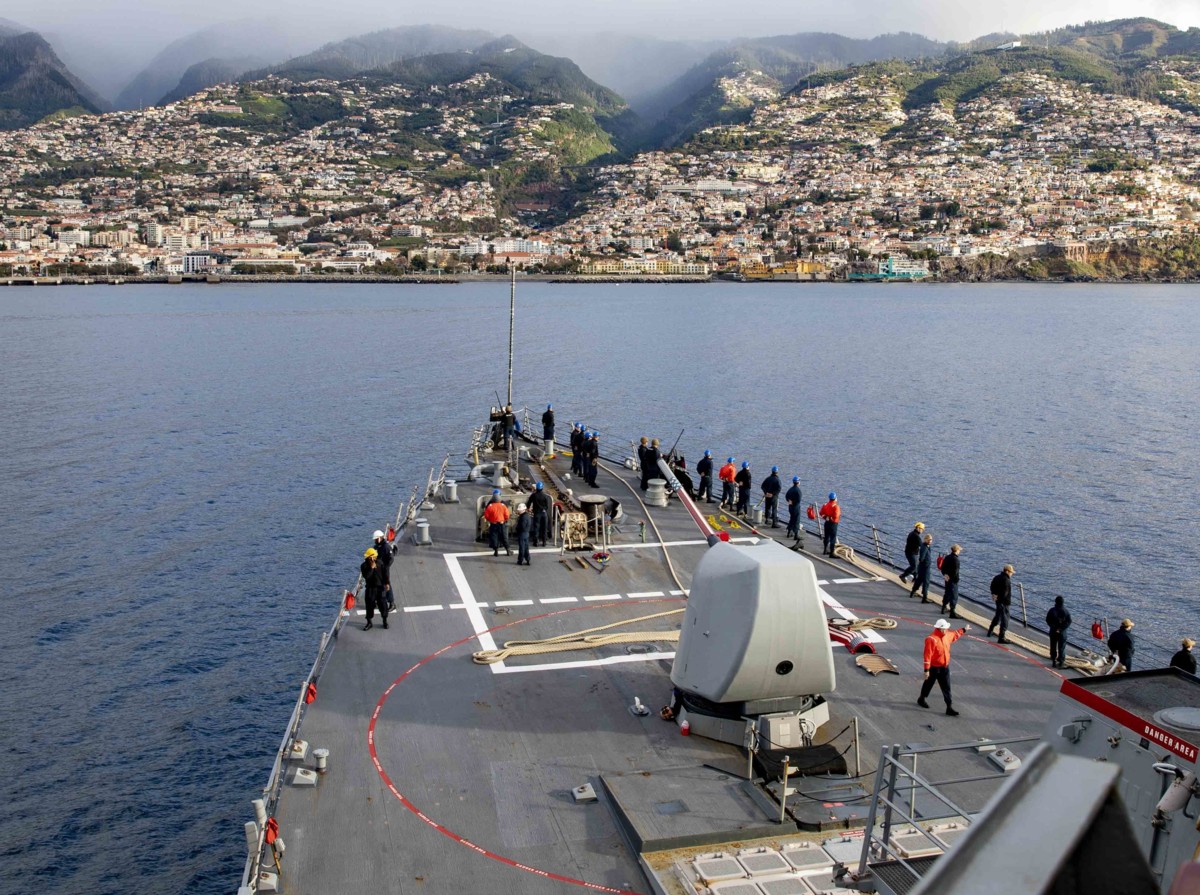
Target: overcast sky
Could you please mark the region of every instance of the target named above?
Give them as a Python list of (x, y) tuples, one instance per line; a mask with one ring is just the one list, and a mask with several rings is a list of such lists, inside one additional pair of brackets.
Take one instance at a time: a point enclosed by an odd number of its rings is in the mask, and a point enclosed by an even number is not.
[(843, 0), (833, 3), (792, 0), (549, 0), (463, 0), (442, 4), (404, 0), (225, 0), (63, 0), (41, 4), (0, 0), (0, 15), (47, 32), (85, 29), (100, 40), (110, 41), (124, 34), (131, 47), (171, 39), (207, 24), (250, 16), (329, 18), (333, 10), (337, 29), (360, 33), (405, 24), (435, 23), (515, 33), (552, 31), (564, 28), (600, 28), (653, 34), (658, 37), (730, 37), (831, 30), (860, 38), (904, 29), (942, 40), (965, 40), (995, 31), (1025, 32), (1102, 19), (1149, 15), (1180, 27), (1200, 26), (1200, 0), (1018, 0), (985, 3), (980, 0)]

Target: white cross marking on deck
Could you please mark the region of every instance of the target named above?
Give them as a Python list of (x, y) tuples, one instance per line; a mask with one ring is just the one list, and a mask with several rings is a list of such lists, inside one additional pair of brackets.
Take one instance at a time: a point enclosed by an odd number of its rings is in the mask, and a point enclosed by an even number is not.
[[(482, 650), (497, 650), (497, 645), (482, 615), (479, 604), (475, 599), (460, 563), (458, 554), (445, 554), (444, 557), (453, 582), (460, 596), (469, 620)], [(494, 670), (503, 665), (503, 661), (489, 666)]]
[(578, 668), (585, 668), (633, 662), (653, 661), (674, 658), (675, 652), (654, 652), (641, 654), (612, 656), (600, 659), (571, 661), (534, 665), (498, 667), (503, 663), (497, 663), (489, 666), (501, 674), (507, 674), (538, 671), (554, 671)]
[[(825, 591), (819, 588), (823, 603), (842, 619), (853, 621), (858, 619), (858, 617)], [(866, 640), (872, 643), (887, 643), (886, 638), (882, 637), (875, 629), (865, 628), (860, 631), (864, 636)]]
[[(497, 645), (480, 610), (489, 604), (476, 601), (461, 564), (461, 558), (484, 558), (490, 556), (484, 550), (443, 555), (454, 584), (482, 650), (496, 650)], [(673, 652), (616, 656), (598, 659), (508, 668), (503, 661), (487, 665), (494, 674), (536, 670), (552, 670), (589, 667), (627, 662), (650, 661), (675, 656)], [(669, 542), (653, 542), (610, 546), (609, 550), (656, 549), (673, 546), (705, 546), (707, 540), (685, 540)], [(495, 601), (494, 606), (532, 605), (533, 600), (523, 601)], [(662, 591), (625, 595), (633, 599), (664, 596)], [(731, 538), (731, 540), (757, 544), (758, 537)], [(540, 548), (532, 552), (547, 553), (559, 552), (554, 548)], [(605, 595), (596, 599), (619, 599), (620, 595)], [(569, 598), (576, 603), (578, 598)], [(584, 596), (585, 601), (592, 599)]]

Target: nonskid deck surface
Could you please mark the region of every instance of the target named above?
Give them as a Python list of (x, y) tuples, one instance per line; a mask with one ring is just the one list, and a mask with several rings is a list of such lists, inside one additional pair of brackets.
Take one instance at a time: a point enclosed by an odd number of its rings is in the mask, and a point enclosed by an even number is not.
[[(684, 737), (656, 711), (669, 698), (672, 643), (604, 646), (597, 650), (510, 658), (492, 667), (472, 663), (471, 653), (512, 640), (534, 640), (684, 607), (693, 569), (707, 547), (680, 505), (650, 511), (681, 580), (673, 580), (651, 526), (641, 544), (638, 524), (646, 515), (625, 483), (638, 484), (624, 469), (600, 473), (601, 493), (617, 497), (627, 513), (604, 572), (560, 560), (558, 548), (535, 549), (529, 568), (492, 553), (475, 540), (475, 501), (491, 484), (459, 482), (460, 504), (439, 503), (430, 513), (432, 548), (401, 541), (391, 573), (404, 609), (391, 615), (388, 629), (362, 630), (362, 608), (354, 611), (319, 682), (319, 698), (307, 711), (300, 737), (330, 751), (329, 771), (313, 789), (286, 785), (276, 813), (287, 845), (282, 880), (287, 893), (370, 892), (555, 892), (607, 889), (648, 892), (636, 856), (626, 848), (600, 784), (600, 775), (745, 761), (740, 750), (697, 737)], [(849, 747), (848, 723), (859, 716), (864, 779), (868, 789), (881, 746), (894, 743), (944, 744), (1039, 734), (1062, 679), (1038, 658), (985, 640), (980, 629), (954, 646), (953, 684), (958, 718), (946, 717), (936, 689), (928, 711), (915, 705), (921, 680), (923, 641), (937, 615), (937, 605), (921, 605), (890, 581), (875, 579), (843, 562), (812, 556), (831, 614), (898, 618), (898, 628), (879, 632), (877, 648), (901, 673), (872, 676), (854, 665), (852, 654), (834, 644), (839, 686), (830, 697), (832, 720), (817, 736)], [(682, 617), (669, 616), (631, 626), (633, 630), (675, 630)], [(590, 781), (601, 800), (576, 804), (570, 790)], [(987, 791), (967, 789), (956, 794), (970, 811), (979, 808)], [(639, 718), (628, 710), (636, 697), (653, 710)], [(728, 530), (733, 538), (753, 538), (745, 524)], [(984, 769), (960, 766), (945, 769), (955, 777)], [(568, 464), (555, 460), (560, 476)]]

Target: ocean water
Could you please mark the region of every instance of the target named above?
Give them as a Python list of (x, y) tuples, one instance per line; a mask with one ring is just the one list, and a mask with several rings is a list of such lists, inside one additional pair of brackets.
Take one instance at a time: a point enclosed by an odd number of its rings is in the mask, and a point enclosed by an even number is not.
[[(0, 290), (0, 565), (5, 623), (1, 628), (0, 742), (5, 766), (0, 795), (0, 893), (233, 892), (244, 860), (242, 829), (342, 587), (353, 584), (360, 549), (447, 450), (462, 457), (468, 432), (506, 389), (507, 283), (452, 286), (143, 286)], [(1200, 291), (1189, 286), (526, 285), (520, 286), (513, 398), (538, 410), (554, 401), (562, 431), (579, 418), (600, 429), (606, 455), (619, 455), (642, 433), (675, 441), (693, 463), (705, 448), (751, 461), (757, 480), (774, 464), (801, 477), (807, 503), (837, 490), (852, 538), (874, 523), (894, 546), (918, 518), (942, 547), (962, 542), (965, 595), (979, 597), (1004, 561), (1016, 565), (1034, 620), (1060, 592), (1075, 615), (1074, 640), (1084, 643), (1092, 617), (1135, 618), (1139, 665), (1163, 664), (1181, 634), (1195, 634), (1200, 541), (1196, 416), (1200, 401)]]

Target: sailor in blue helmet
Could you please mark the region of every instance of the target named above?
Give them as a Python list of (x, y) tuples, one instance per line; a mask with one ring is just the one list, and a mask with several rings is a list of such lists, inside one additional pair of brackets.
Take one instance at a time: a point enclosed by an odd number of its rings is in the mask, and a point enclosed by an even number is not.
[(585, 452), (587, 465), (585, 471), (585, 478), (589, 486), (595, 488), (599, 487), (597, 482), (598, 466), (598, 462), (600, 457), (599, 436), (597, 432), (594, 431), (589, 433), (589, 438)]
[(837, 543), (837, 533), (841, 515), (841, 508), (835, 492), (829, 492), (827, 503), (822, 506), (819, 513), (819, 517), (824, 523), (823, 555), (834, 556)]
[(541, 546), (546, 546), (549, 529), (549, 516), (552, 503), (550, 496), (545, 490), (542, 482), (537, 482), (534, 492), (529, 501), (533, 516), (533, 530), (532, 534), (534, 542)]
[(743, 461), (740, 468), (735, 477), (735, 482), (738, 487), (737, 503), (735, 512), (739, 515), (746, 516), (749, 511), (749, 502), (752, 479), (748, 461)]
[(722, 509), (733, 510), (735, 502), (734, 493), (734, 483), (736, 471), (734, 466), (735, 458), (730, 456), (725, 464), (719, 469), (719, 477), (722, 483), (722, 496), (720, 505)]
[(569, 445), (572, 453), (571, 472), (574, 475), (582, 475), (582, 456), (581, 452), (582, 436), (581, 423), (577, 422), (573, 422), (571, 432), (569, 438)]
[(580, 455), (581, 474), (585, 482), (590, 482), (591, 476), (591, 453), (592, 433), (585, 427), (581, 431), (580, 448)]
[(798, 539), (800, 538), (800, 508), (802, 497), (798, 476), (793, 476), (792, 483), (785, 496), (789, 514), (786, 535)]
[(778, 498), (782, 488), (781, 482), (778, 473), (778, 466), (772, 466), (770, 475), (765, 478), (761, 486), (764, 497), (764, 521), (770, 523), (772, 528), (778, 528), (778, 515), (777, 508)]
[(555, 416), (552, 408), (552, 404), (547, 404), (546, 411), (542, 414), (543, 434), (543, 438), (547, 443), (547, 449), (553, 454), (553, 443), (555, 435)]
[(702, 459), (696, 464), (696, 471), (699, 477), (699, 483), (696, 497), (697, 501), (704, 499), (709, 503), (713, 503), (712, 492), (712, 483), (713, 463), (710, 450), (705, 450)]

